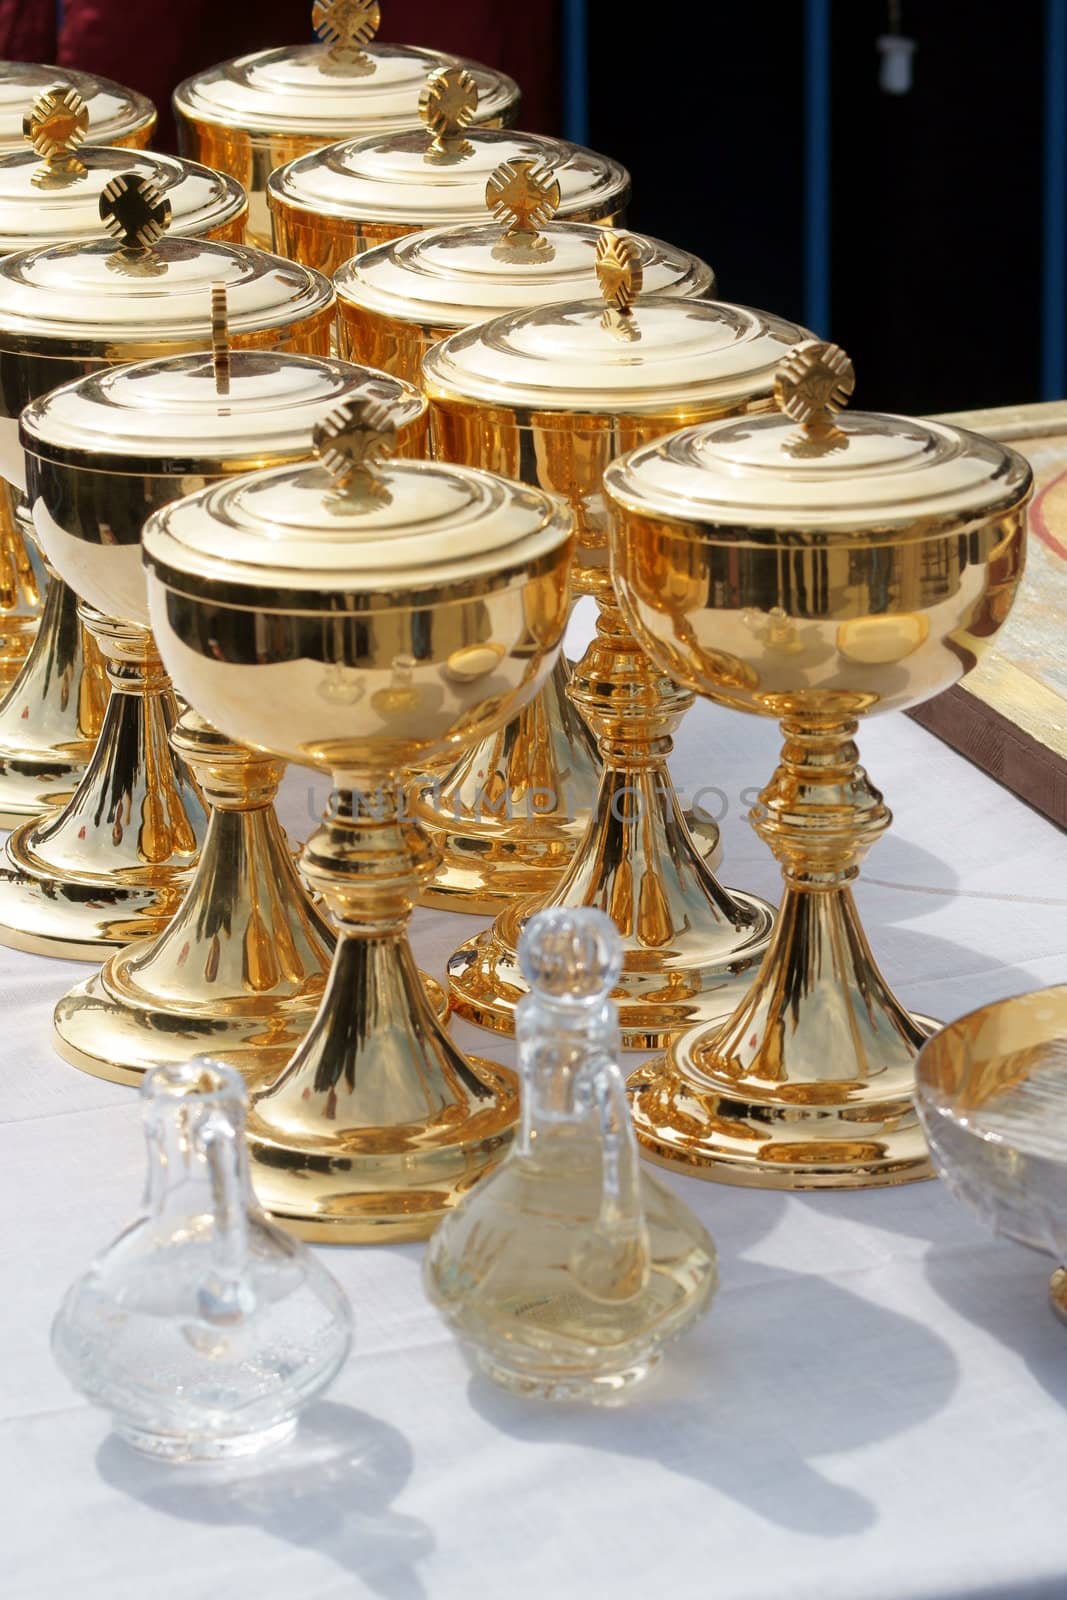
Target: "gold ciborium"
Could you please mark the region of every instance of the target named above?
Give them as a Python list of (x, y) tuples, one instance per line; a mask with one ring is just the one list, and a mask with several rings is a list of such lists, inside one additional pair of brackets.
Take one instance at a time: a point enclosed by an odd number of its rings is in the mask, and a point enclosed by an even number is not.
[(384, 462), (392, 425), (378, 407), (353, 404), (330, 417), (319, 432), (320, 465), (248, 475), (176, 502), (152, 516), (144, 531), (150, 616), (164, 658), (183, 697), (227, 733), (276, 756), (331, 773), (335, 787), (322, 824), (305, 847), (302, 870), (337, 925), (337, 949), (319, 1014), (287, 1069), (272, 1086), (254, 1095), (248, 1126), (254, 1184), (264, 1206), (305, 1237), (350, 1242), (423, 1237), (503, 1150), (515, 1124), (518, 1091), (511, 1071), (459, 1053), (425, 999), (405, 936), (409, 913), (435, 860), (432, 844), (404, 809), (402, 775), (462, 735), (474, 740), (537, 691), (560, 643), (566, 612), (572, 533), (565, 509), (546, 495), (471, 469), (430, 462)]
[(1067, 1155), (1063, 1134), (1067, 1087), (1067, 984), (991, 1003), (938, 1031), (920, 1050), (916, 1068), (917, 1104), (936, 1166), (952, 1190), (994, 1231), (1053, 1257), (1059, 1264), (1050, 1279), (1049, 1298), (1056, 1317), (1067, 1322)]
[(281, 166), (339, 140), (389, 134), (419, 127), (419, 98), (428, 73), (443, 67), (463, 68), (475, 82), (479, 96), (474, 120), (484, 126), (513, 123), (521, 100), (518, 87), (510, 77), (492, 68), (435, 50), (375, 41), (380, 19), (379, 0), (314, 0), (310, 18), (316, 42), (258, 51), (213, 66), (180, 83), (172, 98), (182, 152), (237, 178), (250, 196), (250, 241), (269, 248), (272, 234), (265, 188), (270, 174)]
[[(419, 382), (424, 353), (450, 334), (502, 314), (569, 300), (591, 292), (603, 230), (590, 224), (553, 220), (561, 191), (554, 170), (527, 159), (504, 163), (490, 175), (484, 199), (494, 219), (464, 226), (420, 231), (356, 256), (337, 273), (339, 345), (343, 353)], [(600, 778), (596, 747), (581, 712), (567, 694), (568, 668), (562, 655), (541, 695), (510, 726), (467, 754), (454, 774), (452, 760), (436, 776), (456, 830), (443, 832), (444, 863), (423, 897), (426, 903), (460, 910), (499, 911), (517, 896), (546, 890), (559, 879), (587, 829)], [(682, 299), (711, 297), (715, 279), (710, 267), (688, 253), (641, 235), (628, 235), (637, 266), (651, 293)], [(511, 429), (496, 429), (496, 416), (489, 411), (475, 464), (513, 476), (526, 476)]]
[(418, 105), (424, 128), (381, 137), (351, 140), (320, 149), (273, 172), (266, 185), (276, 251), (331, 275), (355, 254), (427, 227), (481, 221), (486, 184), (501, 163), (522, 161), (549, 168), (559, 185), (558, 213), (572, 220), (607, 223), (622, 213), (630, 195), (630, 175), (618, 162), (580, 146), (534, 134), (477, 126), (479, 88), (474, 76), (459, 65), (435, 70), (426, 81)]
[[(44, 513), (34, 531), (43, 550), (60, 574), (82, 587), (80, 612), (106, 659), (112, 693), (91, 761), (69, 802), (47, 817), (20, 825), (5, 843), (0, 863), (0, 944), (84, 960), (100, 960), (102, 947), (118, 948), (141, 936), (157, 935), (173, 915), (184, 893), (205, 824), (202, 798), (168, 741), (177, 706), (148, 631), (120, 596), (118, 604), (109, 583), (126, 569), (114, 549), (125, 538), (114, 529), (130, 522), (130, 505), (112, 507), (108, 498), (123, 491), (118, 477), (97, 501), (90, 495), (78, 511), (91, 541), (64, 537)], [(0, 420), (4, 472), (14, 472), (42, 503), (25, 476), (26, 465), (12, 412), (61, 383), (113, 364), (120, 354), (201, 350), (210, 345), (211, 295), (215, 283), (228, 290), (233, 345), (311, 353), (327, 353), (333, 306), (332, 292), (326, 279), (257, 250), (205, 240), (164, 239), (168, 199), (145, 181), (116, 178), (101, 195), (101, 211), (119, 241), (34, 251), (0, 261)], [(167, 441), (170, 418), (157, 417), (161, 439)], [(133, 483), (132, 500), (137, 507), (144, 483)], [(89, 563), (90, 548), (103, 552), (103, 560)]]
[[(59, 1001), (54, 1022), (56, 1047), (73, 1065), (113, 1081), (139, 1082), (145, 1071), (204, 1051), (238, 1068), (249, 1082), (270, 1081), (288, 1061), (317, 1010), (333, 950), (333, 936), (301, 884), (272, 805), (284, 764), (234, 743), (188, 708), (170, 736), (182, 764), (192, 772), (209, 809), (209, 822), (193, 878), (172, 920), (157, 938), (145, 937), (111, 955), (102, 969)], [(149, 620), (139, 536), (149, 513), (194, 488), (256, 466), (279, 465), (311, 455), (313, 427), (330, 407), (357, 394), (391, 406), (401, 455), (422, 457), (426, 442), (426, 401), (412, 386), (343, 362), (282, 352), (231, 350), (226, 335), (225, 293), (214, 293), (214, 351), (109, 368), (56, 390), (24, 411), (22, 425), (35, 517), (57, 562), (81, 591), (147, 632)], [(444, 992), (428, 978), (436, 1007), (445, 1009)]]
[[(91, 754), (107, 697), (106, 677), (96, 647), (84, 637), (74, 597), (58, 580), (49, 581), (35, 545), (22, 493), (21, 464), (14, 438), (10, 476), (5, 459), (0, 465), (11, 481), (0, 483), (0, 685), (7, 689), (21, 671), (23, 677), (0, 704), (0, 823), (10, 827), (70, 798)], [(89, 107), (73, 87), (46, 91), (35, 100), (22, 121), (28, 148), (0, 157), (0, 255), (108, 237), (99, 204), (103, 190), (122, 175), (153, 184), (169, 201), (173, 234), (241, 242), (248, 204), (234, 180), (169, 156), (84, 144), (91, 127)], [(38, 379), (46, 388), (72, 374), (44, 363)], [(57, 328), (49, 356), (58, 357), (63, 335)]]
[(613, 509), (612, 567), (621, 607), (638, 640), (671, 677), (729, 707), (779, 719), (784, 739), (781, 763), (750, 816), (781, 865), (785, 891), (775, 932), (747, 996), (724, 1025), (689, 1030), (630, 1078), (634, 1119), (647, 1155), (694, 1175), (769, 1187), (854, 1187), (899, 1183), (931, 1174), (913, 1098), (916, 1053), (936, 1024), (903, 1008), (875, 965), (850, 891), (863, 857), (890, 824), (890, 813), (860, 765), (854, 740), (860, 715), (912, 706), (944, 690), (970, 669), (1007, 614), (1022, 571), (1031, 470), (1021, 456), (997, 443), (943, 424), (855, 412), (835, 417), (854, 386), (851, 362), (834, 346), (807, 340), (780, 365), (775, 394), (782, 413), (688, 429), (631, 453), (607, 469), (604, 488)]
[[(460, 946), (449, 963), (452, 1004), (461, 1015), (495, 1030), (512, 1031), (515, 1005), (528, 988), (516, 953), (524, 921), (537, 909), (591, 906), (610, 914), (623, 935), (624, 965), (615, 993), (625, 1045), (635, 1049), (666, 1042), (673, 1031), (729, 1014), (745, 989), (745, 970), (761, 957), (771, 930), (772, 909), (754, 896), (721, 887), (710, 866), (718, 828), (690, 827), (671, 782), (667, 763), (674, 731), (694, 697), (648, 660), (619, 613), (607, 564), (607, 526), (600, 481), (610, 460), (633, 444), (675, 430), (681, 419), (720, 417), (769, 407), (777, 363), (801, 333), (793, 324), (724, 303), (639, 296), (642, 264), (629, 236), (603, 232), (597, 252), (602, 298), (504, 318), (448, 340), (428, 352), (424, 368), (437, 450), (444, 457), (502, 464), (512, 455), (516, 469), (569, 497), (579, 524), (577, 590), (595, 596), (600, 611), (596, 636), (570, 678), (568, 694), (596, 734), (603, 767), (598, 796), (564, 872), (542, 876), (537, 895), (511, 899), (490, 929)], [(484, 746), (419, 806), (443, 837), (448, 867), (490, 840), (527, 862), (541, 843), (543, 830), (519, 812), (506, 827), (496, 817), (474, 815), (485, 774), (505, 770), (500, 756)]]
[[(485, 187), (486, 218), (467, 224), (422, 229), (355, 255), (334, 273), (340, 354), (419, 384), (422, 359), (432, 345), (458, 331), (511, 311), (580, 298), (595, 284), (596, 251), (603, 229), (595, 224), (557, 218), (563, 189), (554, 167), (528, 157), (503, 161), (491, 172)], [(630, 234), (647, 292), (685, 298), (711, 298), (715, 292), (715, 275), (708, 264), (684, 250), (644, 235)]]
[(101, 76), (64, 67), (16, 61), (0, 61), (0, 154), (21, 151), (26, 108), (40, 96), (55, 90), (61, 93), (71, 90), (85, 103), (87, 114), (87, 138), (94, 145), (142, 149), (147, 146), (155, 127), (157, 116), (155, 108), (147, 96)]

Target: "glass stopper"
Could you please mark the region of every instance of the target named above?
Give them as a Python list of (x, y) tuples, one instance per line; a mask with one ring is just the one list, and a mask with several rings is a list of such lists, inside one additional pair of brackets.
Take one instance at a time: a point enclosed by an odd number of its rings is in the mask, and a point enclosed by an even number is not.
[(616, 926), (607, 915), (593, 908), (546, 910), (531, 918), (523, 931), (518, 952), (522, 972), (538, 997), (557, 1004), (586, 1005), (607, 999), (618, 980), (622, 967), (622, 945)]

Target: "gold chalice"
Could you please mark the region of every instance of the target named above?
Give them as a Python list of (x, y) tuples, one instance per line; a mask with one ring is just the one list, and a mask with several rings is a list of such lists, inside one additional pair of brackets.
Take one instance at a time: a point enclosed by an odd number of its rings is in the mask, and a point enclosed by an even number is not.
[(474, 79), (479, 94), (475, 116), (478, 125), (493, 126), (514, 122), (521, 98), (516, 82), (500, 71), (435, 50), (375, 41), (381, 15), (378, 0), (315, 0), (310, 10), (316, 41), (258, 51), (209, 67), (179, 84), (172, 98), (182, 152), (239, 179), (250, 200), (249, 239), (269, 249), (271, 225), (266, 196), (267, 179), (276, 168), (339, 140), (389, 134), (419, 127), (419, 98), (428, 73), (443, 67), (461, 68)]
[[(272, 805), (284, 764), (233, 742), (188, 708), (170, 737), (181, 761), (192, 771), (209, 809), (209, 823), (194, 875), (173, 918), (157, 938), (145, 937), (109, 956), (102, 970), (61, 999), (55, 1013), (56, 1048), (73, 1065), (114, 1081), (138, 1083), (146, 1070), (205, 1052), (238, 1068), (250, 1082), (270, 1081), (287, 1063), (317, 1010), (332, 954), (333, 936), (303, 888)], [(357, 393), (391, 406), (401, 455), (420, 457), (426, 452), (426, 399), (408, 384), (343, 362), (288, 353), (230, 349), (226, 329), (225, 292), (214, 293), (213, 351), (113, 367), (66, 385), (25, 409), (21, 429), (35, 518), (58, 567), (88, 600), (147, 633), (149, 622), (140, 538), (150, 512), (197, 487), (256, 466), (279, 465), (311, 456), (313, 428), (327, 410)], [(427, 978), (437, 1009), (447, 1008), (441, 988)]]
[(629, 199), (630, 177), (621, 164), (586, 148), (536, 134), (477, 126), (480, 88), (472, 74), (460, 66), (448, 66), (429, 74), (418, 102), (424, 127), (375, 138), (354, 139), (312, 152), (271, 173), (266, 187), (276, 251), (331, 275), (355, 254), (426, 227), (476, 222), (483, 218), (486, 183), (502, 162), (524, 161), (550, 168), (559, 185), (558, 215), (577, 221), (608, 222), (620, 216)]
[(254, 1184), (265, 1207), (305, 1237), (346, 1242), (423, 1237), (499, 1154), (511, 1136), (518, 1103), (513, 1073), (459, 1053), (426, 1000), (406, 938), (407, 917), (434, 862), (433, 846), (404, 809), (402, 775), (464, 733), (472, 741), (538, 690), (562, 638), (572, 541), (569, 518), (558, 502), (539, 492), (461, 466), (382, 460), (393, 428), (382, 407), (350, 403), (318, 430), (320, 464), (248, 475), (175, 502), (148, 519), (143, 538), (153, 630), (178, 689), (213, 725), (265, 752), (331, 773), (335, 786), (321, 826), (305, 847), (302, 870), (338, 927), (333, 966), (317, 1018), (282, 1077), (253, 1097), (248, 1126)]
[(916, 1066), (917, 1104), (937, 1168), (954, 1193), (998, 1233), (1053, 1257), (1058, 1263), (1049, 1283), (1051, 1310), (1067, 1323), (1067, 1148), (1063, 1136), (1067, 1086), (1067, 984), (990, 1003), (945, 1027), (922, 1046)]
[[(0, 481), (0, 687), (8, 689), (21, 671), (19, 683), (0, 702), (0, 824), (11, 827), (69, 798), (91, 756), (107, 697), (107, 680), (96, 647), (86, 638), (76, 613), (77, 599), (59, 580), (48, 580), (34, 541), (23, 496), (21, 461), (13, 421), (8, 428), (12, 448), (0, 454), (0, 470), (10, 481)], [(0, 157), (0, 256), (108, 236), (99, 205), (103, 190), (124, 174), (155, 185), (171, 205), (171, 230), (175, 235), (241, 242), (248, 205), (238, 184), (222, 175), (170, 156), (85, 144), (93, 130), (89, 106), (74, 87), (60, 85), (37, 96), (22, 121), (26, 147)], [(55, 383), (75, 368), (54, 374)]]
[[(428, 352), (423, 365), (436, 447), (443, 457), (511, 469), (567, 496), (578, 520), (579, 556), (574, 588), (597, 598), (598, 630), (567, 688), (597, 737), (603, 768), (597, 800), (569, 862), (547, 849), (549, 832), (513, 793), (511, 819), (492, 813), (493, 783), (516, 766), (506, 740), (536, 745), (538, 730), (517, 724), (464, 760), (438, 790), (423, 797), (417, 813), (441, 837), (447, 866), (459, 870), (483, 852), (488, 870), (510, 854), (540, 892), (510, 900), (490, 929), (460, 946), (448, 965), (453, 1006), (462, 1016), (499, 1031), (512, 1031), (515, 1005), (528, 988), (516, 954), (523, 923), (538, 908), (592, 906), (611, 915), (623, 935), (624, 965), (615, 993), (625, 1045), (635, 1049), (665, 1042), (674, 1031), (729, 1014), (746, 988), (745, 972), (767, 947), (773, 913), (763, 900), (719, 885), (709, 859), (719, 837), (716, 826), (691, 830), (667, 771), (673, 733), (694, 697), (645, 656), (618, 610), (607, 564), (607, 524), (600, 483), (609, 461), (635, 443), (671, 432), (684, 420), (734, 415), (770, 407), (777, 363), (801, 333), (794, 325), (742, 307), (639, 294), (642, 262), (629, 236), (603, 232), (597, 254), (602, 297), (503, 318), (452, 337)], [(519, 876), (514, 869), (497, 874), (505, 889)]]
[[(63, 809), (18, 827), (6, 842), (0, 864), (0, 942), (38, 952), (97, 961), (105, 951), (163, 930), (184, 894), (206, 821), (200, 793), (168, 742), (177, 707), (149, 633), (122, 595), (110, 597), (109, 574), (126, 570), (114, 547), (130, 535), (115, 531), (131, 508), (109, 504), (118, 486), (113, 479), (98, 503), (90, 496), (78, 514), (114, 559), (88, 565), (88, 543), (62, 537), (42, 507), (35, 535), (60, 574), (84, 586), (80, 612), (107, 661), (112, 692), (94, 754), (75, 792)], [(166, 196), (137, 177), (118, 177), (101, 196), (101, 211), (118, 241), (32, 251), (0, 262), (0, 410), (2, 469), (28, 488), (16, 419), (25, 405), (62, 383), (116, 363), (118, 357), (203, 350), (210, 342), (212, 288), (218, 283), (228, 291), (231, 340), (235, 346), (327, 354), (333, 307), (332, 290), (321, 276), (253, 249), (208, 240), (163, 239), (169, 209)], [(169, 418), (159, 416), (160, 437), (166, 440)], [(146, 485), (133, 485), (134, 504)]]
[[(357, 255), (335, 274), (340, 352), (418, 382), (426, 351), (449, 335), (502, 314), (587, 296), (596, 282), (597, 251), (604, 231), (595, 225), (555, 219), (561, 184), (552, 168), (527, 159), (502, 163), (489, 177), (484, 200), (494, 220), (417, 232)], [(453, 759), (436, 774), (457, 830), (444, 836), (444, 862), (424, 894), (424, 903), (457, 910), (502, 911), (516, 896), (548, 891), (558, 880), (587, 831), (601, 776), (595, 744), (582, 713), (567, 693), (568, 667), (562, 654), (544, 690), (509, 726), (466, 754), (452, 777)], [(650, 293), (684, 299), (711, 297), (715, 282), (711, 268), (691, 254), (659, 241), (630, 234), (636, 267)], [(513, 429), (497, 429), (489, 412), (475, 464), (515, 477), (525, 476)]]
[(860, 765), (854, 740), (859, 715), (916, 705), (947, 688), (971, 668), (1009, 610), (1022, 570), (1031, 470), (1021, 456), (997, 443), (943, 424), (861, 413), (835, 415), (852, 392), (853, 366), (837, 347), (808, 340), (781, 362), (775, 390), (781, 413), (688, 429), (637, 450), (610, 466), (603, 481), (613, 511), (612, 568), (623, 611), (636, 636), (664, 671), (698, 692), (735, 709), (780, 719), (784, 741), (780, 766), (750, 816), (781, 865), (785, 888), (777, 927), (748, 994), (724, 1025), (689, 1030), (630, 1078), (634, 1119), (647, 1155), (694, 1175), (768, 1187), (851, 1187), (892, 1184), (930, 1175), (931, 1168), (913, 1100), (916, 1053), (936, 1024), (903, 1008), (877, 970), (849, 888), (865, 853), (890, 824), (890, 813)]

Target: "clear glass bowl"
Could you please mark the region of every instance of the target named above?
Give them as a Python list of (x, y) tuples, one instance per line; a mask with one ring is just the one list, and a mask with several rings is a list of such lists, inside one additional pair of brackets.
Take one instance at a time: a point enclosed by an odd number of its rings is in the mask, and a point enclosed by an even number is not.
[[(987, 1005), (944, 1028), (925, 1044), (917, 1059), (917, 1105), (935, 1163), (950, 1188), (996, 1232), (1054, 1257), (1060, 1264), (1067, 1260), (1067, 984)], [(1067, 1273), (1060, 1266), (1050, 1282), (1053, 1310), (1067, 1322)]]

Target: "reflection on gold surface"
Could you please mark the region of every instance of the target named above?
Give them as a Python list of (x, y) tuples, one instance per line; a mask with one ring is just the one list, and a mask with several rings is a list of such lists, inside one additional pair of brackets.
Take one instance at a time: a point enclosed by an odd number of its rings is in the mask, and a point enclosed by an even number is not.
[[(284, 764), (228, 741), (193, 711), (185, 711), (172, 737), (176, 750), (195, 775), (211, 813), (196, 871), (183, 901), (158, 938), (143, 938), (109, 957), (101, 971), (66, 995), (55, 1009), (54, 1032), (58, 1050), (71, 1064), (112, 1081), (137, 1084), (151, 1067), (184, 1061), (199, 1050), (238, 1069), (252, 1087), (273, 1081), (286, 1065), (318, 1010), (333, 952), (334, 937), (302, 884), (272, 805)], [(442, 1015), (447, 1006), (439, 986), (425, 978), (433, 1008)]]
[[(575, 840), (551, 839), (570, 849), (545, 850), (551, 818), (522, 812), (492, 829), (441, 817), (452, 793), (446, 783), (434, 804), (448, 872), (456, 875), (477, 849), (490, 882), (514, 891), (492, 928), (462, 944), (448, 964), (453, 1008), (468, 1019), (500, 1032), (512, 1031), (515, 1005), (528, 988), (516, 954), (524, 920), (537, 909), (593, 906), (612, 916), (623, 938), (624, 966), (615, 994), (625, 1047), (649, 1048), (698, 1023), (727, 1016), (740, 999), (771, 934), (773, 908), (749, 893), (724, 889), (711, 870), (719, 836), (714, 824), (697, 827), (683, 812), (667, 768), (674, 735), (694, 696), (670, 676), (670, 663), (650, 661), (618, 606), (608, 561), (609, 516), (602, 492), (603, 474), (615, 457), (675, 430), (683, 416), (742, 415), (768, 406), (776, 360), (790, 348), (800, 329), (739, 308), (640, 298), (642, 270), (634, 239), (605, 231), (596, 250), (602, 303), (586, 302), (544, 312), (546, 336), (571, 371), (580, 368), (573, 327), (595, 322), (588, 368), (577, 381), (592, 390), (625, 374), (594, 410), (582, 409), (478, 406), (450, 392), (443, 345), (427, 361), (435, 437), (441, 453), (468, 451), (467, 459), (512, 459), (521, 474), (568, 499), (576, 512), (579, 554), (574, 590), (595, 597), (599, 611), (596, 633), (565, 689), (596, 740), (602, 768), (596, 799)], [(677, 573), (656, 569), (657, 603), (674, 613), (689, 594), (699, 602), (703, 589), (674, 581)], [(528, 884), (496, 872), (504, 853), (529, 864)], [(513, 329), (516, 342), (533, 338), (533, 314), (493, 326)], [(548, 770), (544, 779), (549, 796), (562, 794), (561, 779)], [(511, 335), (483, 339), (494, 355)], [(625, 345), (643, 345), (630, 372)], [(533, 388), (532, 363), (524, 363), (521, 377)], [(544, 387), (552, 385), (551, 360), (545, 357)], [(692, 397), (679, 388), (685, 379), (695, 385)]]
[[(272, 806), (283, 763), (236, 745), (188, 709), (171, 738), (175, 761), (155, 737), (159, 710), (172, 717), (170, 681), (161, 670), (154, 673), (154, 700), (140, 706), (152, 766), (145, 776), (151, 810), (133, 862), (118, 855), (115, 840), (84, 824), (129, 783), (131, 754), (141, 747), (135, 708), (121, 726), (113, 714), (93, 763), (97, 791), (79, 790), (68, 821), (60, 817), (38, 847), (38, 875), (47, 856), (63, 868), (39, 884), (25, 861), (17, 893), (40, 937), (75, 923), (81, 940), (124, 944), (96, 976), (61, 999), (55, 1015), (56, 1046), (75, 1066), (113, 1081), (136, 1084), (149, 1068), (185, 1059), (199, 1047), (237, 1067), (254, 1084), (279, 1074), (316, 1013), (334, 941), (298, 877)], [(212, 290), (212, 354), (138, 364), (74, 386), (31, 409), (25, 417), (35, 509), (42, 537), (73, 584), (128, 617), (125, 633), (152, 646), (140, 542), (147, 513), (225, 471), (227, 450), (239, 458), (249, 444), (260, 456), (283, 461), (307, 455), (317, 428), (326, 451), (348, 450), (341, 464), (353, 477), (388, 444), (402, 454), (422, 455), (426, 405), (417, 393), (380, 374), (361, 382), (360, 369), (284, 354), (230, 350), (224, 292)], [(177, 839), (156, 803), (188, 769), (202, 786), (209, 819), (202, 852), (180, 903), (169, 893), (160, 907), (153, 897)], [(339, 448), (321, 408), (357, 391), (374, 414), (387, 395), (393, 402), (388, 441), (352, 438)], [(133, 467), (183, 464), (157, 460), (152, 415), (162, 398), (202, 474), (138, 474)], [(114, 926), (99, 914), (122, 893), (124, 939), (107, 938)], [(446, 1009), (441, 987), (425, 979), (435, 1011)], [(65, 460), (75, 417), (81, 456)], [(86, 894), (86, 854), (92, 849), (99, 861)], [(0, 906), (17, 891), (0, 883)], [(339, 703), (336, 682), (320, 686)], [(58, 843), (66, 837), (71, 846), (61, 862)], [(97, 457), (89, 441), (95, 437), (106, 453)]]
[[(109, 689), (97, 648), (76, 619), (77, 599), (57, 576), (47, 575), (34, 538), (24, 497), (24, 465), (17, 437), (17, 420), (25, 404), (109, 360), (135, 355), (137, 330), (119, 329), (113, 350), (102, 340), (106, 355), (78, 356), (63, 335), (60, 314), (54, 348), (47, 354), (22, 352), (16, 335), (0, 356), (0, 427), (11, 434), (0, 463), (0, 546), (3, 552), (2, 567), (12, 581), (0, 588), (0, 687), (8, 690), (0, 704), (0, 825), (12, 827), (43, 814), (52, 803), (66, 804), (84, 772), (100, 728)], [(115, 253), (127, 268), (152, 264), (149, 253), (137, 244), (136, 233), (168, 213), (171, 204), (159, 197), (143, 212), (142, 180), (131, 173), (132, 186), (123, 181), (119, 211), (133, 205), (133, 247)], [(53, 96), (45, 96), (34, 109), (32, 133), (42, 153), (54, 146), (49, 169), (66, 184), (73, 178), (59, 142), (73, 131), (53, 121)], [(240, 243), (244, 236), (244, 209), (234, 210), (233, 197), (223, 189), (198, 220), (205, 239)], [(59, 116), (81, 125), (77, 108), (62, 94)], [(142, 137), (128, 142), (144, 145), (154, 121), (154, 111)], [(111, 215), (114, 202), (101, 196), (101, 205)], [(50, 600), (42, 609), (42, 594), (47, 586)], [(123, 234), (118, 214), (111, 219)]]
[(905, 1011), (880, 975), (860, 924), (851, 889), (865, 854), (890, 824), (890, 812), (858, 761), (858, 715), (917, 704), (956, 681), (986, 645), (994, 614), (1005, 614), (1021, 571), (1030, 473), (1022, 459), (984, 440), (901, 419), (834, 415), (850, 384), (850, 366), (840, 350), (812, 343), (793, 353), (784, 373), (789, 416), (801, 418), (809, 450), (795, 451), (796, 435), (775, 419), (689, 430), (610, 469), (604, 486), (615, 510), (613, 573), (624, 613), (645, 649), (682, 684), (729, 707), (780, 719), (784, 741), (779, 767), (751, 811), (752, 824), (779, 861), (785, 886), (779, 921), (748, 993), (724, 1025), (692, 1029), (630, 1079), (638, 1135), (652, 1158), (700, 1176), (762, 1186), (838, 1187), (892, 1184), (927, 1175), (931, 1169), (912, 1099), (916, 1054), (936, 1024)]
[(23, 132), (33, 148), (42, 158), (42, 169), (34, 175), (34, 184), (43, 187), (56, 178), (65, 179), (82, 176), (86, 169), (77, 157), (76, 151), (85, 141), (89, 126), (88, 107), (76, 88), (59, 86), (37, 97), (23, 121)]
[[(254, 1097), (249, 1132), (255, 1187), (266, 1208), (306, 1237), (344, 1242), (422, 1237), (504, 1149), (518, 1113), (514, 1076), (491, 1062), (464, 1057), (445, 1032), (414, 966), (405, 933), (410, 911), (435, 863), (435, 850), (404, 806), (403, 771), (466, 740), (479, 740), (539, 688), (559, 646), (565, 619), (571, 543), (568, 518), (546, 497), (438, 463), (382, 462), (375, 469), (382, 493), (368, 494), (344, 453), (371, 419), (366, 409), (329, 433), (325, 463), (340, 454), (334, 486), (323, 486), (321, 466), (242, 479), (163, 509), (145, 529), (150, 611), (162, 651), (181, 691), (210, 721), (268, 753), (331, 771), (335, 785), (322, 823), (303, 850), (303, 873), (336, 927), (336, 949), (318, 1012), (284, 1072)], [(472, 675), (452, 669), (457, 650), (492, 645), (492, 668)], [(322, 684), (337, 667), (363, 694), (323, 695)], [(303, 522), (289, 530), (282, 507), (301, 505)], [(263, 505), (261, 525), (252, 518), (252, 502)], [(292, 565), (303, 555), (299, 587)]]

